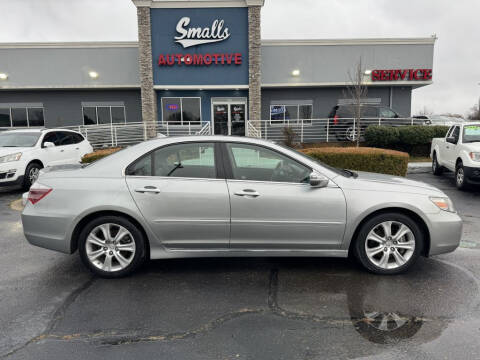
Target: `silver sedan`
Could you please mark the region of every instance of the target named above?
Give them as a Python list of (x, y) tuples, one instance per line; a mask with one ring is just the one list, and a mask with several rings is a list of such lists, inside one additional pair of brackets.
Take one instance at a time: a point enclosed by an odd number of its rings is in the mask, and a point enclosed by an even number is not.
[(352, 255), (369, 271), (380, 274), (397, 274), (410, 268), (420, 255), (427, 256), (454, 251), (459, 244), (463, 224), (448, 196), (435, 187), (400, 177), (335, 169), (291, 149), (259, 139), (213, 136), (158, 138), (123, 150), (87, 166), (64, 166), (45, 169), (25, 197), (27, 203), (22, 215), (25, 236), (31, 244), (69, 254), (78, 250), (83, 263), (97, 275), (112, 278), (130, 274), (148, 259), (229, 256), (296, 256), (345, 257)]

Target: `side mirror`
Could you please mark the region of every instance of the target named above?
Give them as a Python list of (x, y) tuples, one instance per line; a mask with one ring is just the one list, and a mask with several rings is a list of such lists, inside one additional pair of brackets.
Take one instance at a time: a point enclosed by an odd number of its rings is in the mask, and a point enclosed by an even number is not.
[(43, 145), (44, 148), (50, 148), (55, 147), (55, 144), (52, 142), (45, 142)]
[(326, 187), (328, 184), (329, 183), (329, 179), (315, 172), (312, 172), (309, 177), (309, 183), (311, 187), (320, 188)]
[(449, 137), (445, 140), (448, 142), (454, 144), (456, 144), (456, 140), (455, 137)]

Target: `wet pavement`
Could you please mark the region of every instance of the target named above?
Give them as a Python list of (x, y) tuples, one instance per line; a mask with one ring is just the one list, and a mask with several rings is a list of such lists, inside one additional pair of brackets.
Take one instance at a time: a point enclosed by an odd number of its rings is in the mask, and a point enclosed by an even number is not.
[(76, 254), (71, 256), (55, 253), (28, 245), (22, 235), (19, 212), (9, 209), (10, 202), (19, 198), (20, 192), (0, 194), (0, 239), (3, 250), (0, 254), (0, 358), (17, 359), (258, 359), (293, 359), (358, 358), (387, 359), (480, 359), (480, 190), (457, 192), (450, 174), (437, 178), (429, 174), (413, 174), (408, 177), (434, 184), (451, 196), (465, 222), (461, 248), (453, 253), (427, 259), (422, 258), (406, 275), (384, 277), (368, 274), (346, 259), (289, 259), (279, 258), (217, 259), (192, 259), (153, 261), (131, 277), (117, 280), (96, 279), (84, 269)]

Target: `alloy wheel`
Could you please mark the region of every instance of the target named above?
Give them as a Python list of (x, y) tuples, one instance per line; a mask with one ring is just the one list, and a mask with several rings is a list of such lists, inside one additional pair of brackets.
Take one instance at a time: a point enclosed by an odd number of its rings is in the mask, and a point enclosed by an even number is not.
[(134, 258), (136, 249), (135, 241), (131, 233), (124, 227), (120, 225), (111, 223), (106, 223), (96, 227), (91, 231), (86, 240), (86, 255), (91, 264), (97, 268), (107, 272), (113, 272), (125, 269), (131, 264)]
[(349, 141), (354, 141), (356, 138), (357, 133), (356, 129), (352, 126), (351, 126), (346, 129), (346, 139)]
[(375, 226), (369, 233), (365, 242), (365, 251), (368, 258), (374, 265), (382, 269), (396, 269), (406, 264), (410, 259), (414, 253), (415, 247), (415, 237), (411, 229), (403, 223), (396, 221), (385, 221)]
[(459, 167), (457, 170), (456, 181), (458, 186), (462, 186), (464, 181), (464, 171), (463, 167)]
[(34, 184), (38, 178), (39, 177), (40, 169), (36, 167), (34, 167), (30, 169), (28, 176), (30, 183), (30, 184)]

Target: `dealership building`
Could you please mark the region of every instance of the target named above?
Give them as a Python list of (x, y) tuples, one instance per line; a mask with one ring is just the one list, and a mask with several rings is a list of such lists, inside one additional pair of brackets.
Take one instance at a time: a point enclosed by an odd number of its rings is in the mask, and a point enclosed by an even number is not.
[(201, 128), (208, 124), (213, 134), (245, 135), (247, 120), (267, 120), (280, 125), (289, 121), (326, 118), (334, 106), (345, 100), (351, 73), (360, 59), (364, 68), (364, 81), (368, 86), (368, 101), (393, 109), (405, 117), (411, 116), (412, 90), (432, 83), (435, 36), (422, 38), (331, 39), (325, 40), (261, 40), (261, 13), (264, 0), (132, 0), (137, 8), (139, 42), (32, 43), (0, 43), (0, 127), (46, 126), (53, 127), (138, 122), (154, 122), (159, 126)]

